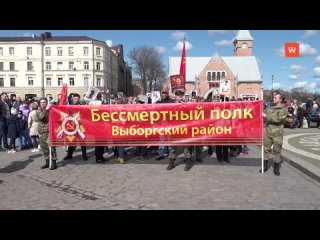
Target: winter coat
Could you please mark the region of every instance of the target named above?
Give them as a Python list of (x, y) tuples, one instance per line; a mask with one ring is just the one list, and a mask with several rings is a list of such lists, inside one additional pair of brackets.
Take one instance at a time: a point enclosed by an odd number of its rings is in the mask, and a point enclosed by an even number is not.
[(29, 107), (25, 108), (24, 109), (23, 105), (20, 105), (19, 110), (23, 112), (24, 119), (28, 120), (28, 114), (29, 116), (30, 111)]
[(28, 128), (28, 124), (26, 120), (23, 118), (17, 118), (18, 131), (23, 131), (27, 129)]
[(175, 100), (171, 98), (168, 96), (167, 98), (163, 99), (157, 101), (156, 103), (175, 103)]
[(310, 118), (310, 120), (318, 120), (319, 118), (319, 114), (318, 116), (319, 113), (317, 109), (313, 108), (312, 109), (309, 116)]
[(8, 138), (14, 139), (18, 137), (18, 133), (19, 129), (18, 123), (17, 121), (18, 119), (16, 115), (10, 115), (10, 116), (7, 121), (8, 131)]
[(28, 127), (30, 130), (30, 136), (35, 136), (39, 135), (38, 129), (39, 123), (39, 122), (36, 116), (36, 110), (34, 110), (30, 112), (28, 120)]

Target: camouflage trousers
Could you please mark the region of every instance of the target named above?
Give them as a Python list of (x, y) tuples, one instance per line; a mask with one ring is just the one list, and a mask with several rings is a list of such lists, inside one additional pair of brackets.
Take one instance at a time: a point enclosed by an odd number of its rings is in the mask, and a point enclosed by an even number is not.
[[(176, 146), (172, 146), (171, 145), (170, 150), (169, 158), (174, 159), (176, 159), (176, 152), (178, 147)], [(184, 154), (185, 158), (191, 158), (191, 155), (192, 147), (188, 146), (189, 147), (184, 147)]]
[[(274, 137), (270, 137), (266, 134), (265, 133), (264, 140), (264, 158), (265, 160), (269, 160), (274, 159), (272, 160), (276, 163), (280, 163), (281, 161), (281, 151), (283, 143), (283, 137), (282, 135)], [(273, 144), (273, 155), (271, 147)]]
[[(49, 160), (49, 145), (48, 147), (49, 133), (47, 132), (45, 133), (39, 134), (39, 139), (41, 150), (44, 156), (45, 160)], [(52, 160), (57, 160), (57, 156), (56, 149), (55, 147), (52, 147), (52, 152), (51, 150), (52, 156)]]

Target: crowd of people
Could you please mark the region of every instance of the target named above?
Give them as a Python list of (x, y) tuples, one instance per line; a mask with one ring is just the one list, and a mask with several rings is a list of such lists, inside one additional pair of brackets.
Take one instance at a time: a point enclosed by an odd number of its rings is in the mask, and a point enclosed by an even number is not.
[[(48, 121), (49, 111), (52, 105), (58, 103), (52, 99), (41, 98), (40, 100), (31, 99), (22, 101), (21, 97), (15, 95), (11, 95), (9, 100), (7, 93), (1, 93), (0, 106), (0, 150), (13, 155), (18, 149), (15, 142), (18, 138), (19, 146), (19, 150), (31, 149), (31, 152), (39, 152), (41, 148), (46, 163), (40, 168), (49, 168), (49, 151), (48, 142), (49, 132)], [(278, 99), (273, 99), (273, 104), (264, 104), (268, 114), (263, 114), (267, 122), (273, 118), (266, 116), (281, 112), (281, 116), (285, 118), (274, 117), (280, 124), (292, 128), (302, 126), (304, 119), (307, 121), (309, 126), (312, 121), (317, 122), (318, 129), (320, 128), (319, 109), (319, 102), (311, 100), (307, 102), (305, 111), (299, 106), (296, 100), (291, 101), (291, 103), (285, 102), (283, 97), (278, 92), (274, 92)], [(230, 163), (230, 157), (237, 157), (242, 154), (246, 155), (249, 154), (249, 148), (245, 145), (241, 146), (187, 146), (183, 147), (183, 151), (185, 159), (185, 171), (189, 171), (196, 162), (202, 162), (201, 154), (202, 150), (207, 150), (209, 156), (215, 154), (218, 162), (225, 162)], [(160, 161), (169, 155), (169, 164), (166, 170), (172, 170), (175, 166), (175, 162), (177, 155), (177, 147), (159, 146), (160, 147), (139, 146), (133, 148), (137, 157), (137, 162), (144, 162), (148, 154), (152, 154), (159, 153), (155, 160)], [(180, 91), (176, 91), (174, 99), (170, 97), (168, 87), (161, 90), (161, 99), (155, 103), (184, 103), (201, 102), (246, 101), (259, 100), (257, 99), (237, 99), (214, 95), (210, 100), (194, 96), (190, 98), (189, 96)], [(275, 174), (280, 176), (279, 167), (276, 166), (280, 161), (281, 141), (283, 133), (280, 128), (277, 136), (268, 135), (268, 129), (270, 130), (274, 124), (273, 122), (268, 128), (265, 137), (265, 156), (271, 158), (271, 146), (273, 145), (275, 168)], [(136, 97), (121, 98), (109, 103), (114, 104), (151, 104), (151, 98), (144, 95), (140, 95)], [(85, 104), (100, 105), (106, 103), (101, 100), (101, 95), (98, 95), (96, 100), (92, 102), (87, 102), (80, 99), (80, 95), (76, 93), (71, 93), (68, 98), (69, 105), (81, 105)], [(120, 164), (126, 163), (126, 151), (124, 146), (111, 147)], [(107, 147), (97, 146), (95, 149), (95, 158), (97, 163), (103, 163), (109, 161), (103, 157), (105, 151), (111, 152)], [(76, 147), (69, 146), (64, 160), (72, 159)], [(57, 168), (57, 156), (55, 148), (52, 148), (53, 163), (50, 169), (53, 170)], [(81, 146), (82, 156), (83, 160), (87, 161), (88, 159), (86, 146)], [(268, 170), (268, 158), (265, 161), (265, 170)], [(279, 142), (275, 142), (276, 137), (281, 136)], [(195, 161), (191, 158), (195, 155)]]
[[(305, 104), (301, 103), (299, 103), (296, 99), (285, 101), (284, 104), (289, 113), (285, 120), (284, 127), (292, 129), (297, 128), (310, 128), (312, 124), (313, 121), (320, 130), (320, 99), (314, 99), (309, 98), (307, 102)], [(272, 101), (265, 103), (265, 109), (267, 109), (272, 107)]]

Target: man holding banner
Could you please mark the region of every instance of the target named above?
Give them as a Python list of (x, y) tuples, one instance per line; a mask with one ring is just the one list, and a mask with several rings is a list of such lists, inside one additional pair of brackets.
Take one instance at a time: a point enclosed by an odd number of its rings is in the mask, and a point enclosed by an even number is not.
[[(49, 168), (49, 148), (48, 144), (49, 136), (49, 111), (51, 107), (51, 106), (46, 98), (41, 98), (40, 101), (40, 106), (36, 113), (36, 115), (39, 121), (38, 131), (39, 133), (39, 138), (41, 150), (44, 156), (46, 164), (42, 166), (41, 169)], [(56, 147), (52, 147), (52, 165), (49, 170), (55, 170), (57, 167), (56, 163), (57, 159)]]
[[(284, 123), (288, 113), (286, 109), (283, 104), (285, 98), (281, 93), (276, 93), (273, 98), (273, 102), (275, 106), (271, 108), (266, 110), (266, 113), (263, 113), (263, 117), (265, 118), (267, 122), (266, 131), (264, 137), (264, 171), (268, 171), (268, 161), (273, 159), (274, 165), (274, 174), (279, 177), (280, 173), (281, 151), (283, 143), (283, 133)], [(274, 154), (272, 156), (272, 151), (271, 147), (273, 144), (273, 150)]]

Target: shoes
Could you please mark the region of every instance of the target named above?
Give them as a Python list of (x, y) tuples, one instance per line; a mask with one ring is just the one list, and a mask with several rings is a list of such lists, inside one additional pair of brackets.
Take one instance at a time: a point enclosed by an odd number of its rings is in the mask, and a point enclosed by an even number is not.
[(126, 161), (122, 158), (118, 157), (118, 159), (116, 160), (118, 160), (120, 164), (124, 164), (125, 162)]
[(190, 158), (189, 158), (187, 159), (186, 160), (186, 164), (184, 170), (185, 171), (189, 171), (192, 167), (192, 163)]
[(3, 151), (5, 152), (9, 149), (5, 147), (4, 147), (0, 147), (0, 151)]
[(54, 170), (58, 168), (57, 167), (56, 160), (52, 160), (52, 164), (50, 168), (50, 170)]
[(230, 161), (227, 157), (227, 159), (223, 159), (224, 162), (230, 163)]
[(203, 163), (203, 160), (201, 158), (197, 158), (196, 161), (196, 162)]
[(44, 160), (46, 161), (45, 165), (41, 166), (41, 169), (49, 168), (49, 160)]
[(171, 159), (170, 157), (169, 164), (167, 167), (167, 170), (171, 170), (175, 167), (174, 163), (175, 159)]
[(98, 164), (103, 163), (104, 163), (104, 160), (100, 159), (96, 159), (96, 163), (100, 163)]
[[(264, 172), (268, 171), (268, 160), (264, 160), (263, 165), (264, 163)], [(262, 173), (262, 169), (260, 169), (259, 173)]]
[(88, 157), (87, 156), (83, 156), (83, 160), (86, 161), (88, 160)]
[(280, 174), (280, 170), (279, 172), (280, 168), (280, 163), (274, 163), (274, 174), (277, 176), (281, 175)]
[(165, 158), (162, 156), (157, 156), (155, 160), (157, 161), (162, 160)]
[(68, 160), (74, 158), (72, 156), (68, 155), (62, 159), (64, 160)]

